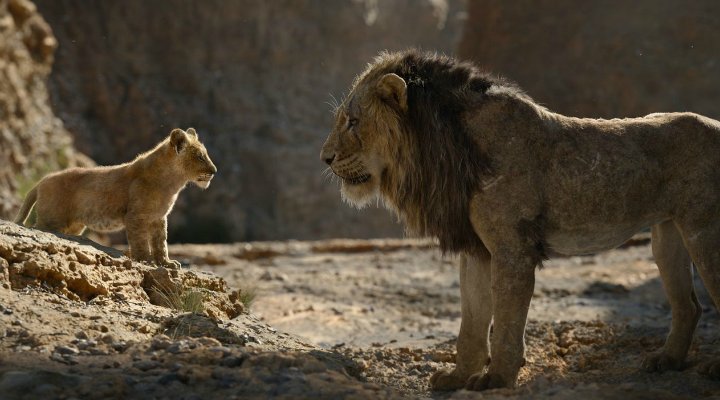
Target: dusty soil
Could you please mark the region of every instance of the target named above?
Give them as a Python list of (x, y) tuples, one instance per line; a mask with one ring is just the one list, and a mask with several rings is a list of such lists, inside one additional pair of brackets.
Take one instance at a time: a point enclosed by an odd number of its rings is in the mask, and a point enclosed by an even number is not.
[[(76, 398), (206, 399), (211, 398), (523, 398), (586, 399), (625, 398), (644, 399), (712, 397), (720, 395), (720, 382), (708, 379), (697, 371), (704, 361), (720, 356), (720, 318), (714, 309), (706, 307), (685, 371), (650, 375), (638, 370), (643, 355), (660, 347), (669, 325), (669, 312), (646, 241), (598, 256), (551, 260), (539, 274), (527, 331), (528, 353), (519, 389), (484, 392), (431, 393), (427, 387), (428, 378), (436, 369), (452, 367), (455, 340), (460, 321), (456, 260), (442, 256), (431, 241), (400, 240), (244, 243), (229, 245), (171, 245), (171, 254), (185, 264), (180, 270), (167, 270), (129, 261), (120, 251), (74, 237), (61, 238), (0, 221), (0, 395), (3, 399)], [(156, 288), (179, 287), (184, 292), (203, 293), (204, 310), (194, 313), (174, 310)], [(255, 299), (247, 311), (247, 300), (254, 291)], [(701, 302), (711, 304), (701, 290)]]
[[(475, 394), (462, 391), (453, 394), (431, 393), (427, 381), (435, 369), (452, 367), (455, 340), (460, 324), (458, 274), (455, 259), (443, 256), (430, 242), (385, 240), (367, 241), (339, 241), (264, 243), (221, 246), (174, 246), (172, 251), (194, 263), (206, 263), (197, 267), (215, 273), (236, 287), (256, 287), (257, 296), (251, 310), (271, 326), (298, 336), (324, 349), (332, 349), (356, 362), (362, 379), (392, 388), (409, 397), (458, 398), (476, 398)], [(648, 374), (639, 370), (643, 355), (661, 347), (670, 325), (670, 312), (646, 238), (641, 236), (624, 248), (594, 256), (552, 259), (539, 271), (527, 329), (528, 365), (521, 370), (521, 388), (486, 392), (483, 397), (538, 398), (698, 398), (720, 394), (720, 383), (706, 378), (697, 372), (703, 362), (720, 356), (720, 319), (700, 281), (696, 281), (704, 311), (685, 371), (660, 374)]]

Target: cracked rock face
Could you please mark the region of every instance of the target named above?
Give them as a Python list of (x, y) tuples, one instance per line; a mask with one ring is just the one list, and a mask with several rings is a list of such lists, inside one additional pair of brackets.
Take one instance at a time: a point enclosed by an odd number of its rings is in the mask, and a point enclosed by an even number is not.
[(323, 165), (318, 159), (318, 151), (332, 123), (332, 97), (341, 98), (354, 78), (378, 52), (416, 46), (435, 51), (453, 53), (460, 34), (464, 6), (461, 0), (217, 1), (198, 3), (172, 0), (160, 2), (135, 1), (103, 2), (102, 6), (88, 6), (86, 0), (36, 0), (37, 7), (50, 24), (60, 44), (49, 85), (55, 109), (76, 138), (78, 148), (102, 165), (124, 162), (153, 145), (176, 126), (196, 127), (219, 171), (208, 191), (188, 189), (182, 193), (168, 223), (171, 242), (220, 242), (341, 237), (402, 236), (402, 229), (384, 210), (372, 209), (359, 213), (343, 204), (336, 186), (322, 178)]
[(46, 81), (51, 69), (57, 44), (50, 27), (38, 12), (34, 4), (27, 0), (0, 0), (0, 7), (0, 218), (12, 218), (20, 205), (24, 194), (31, 188), (35, 181), (47, 173), (58, 169), (80, 165), (91, 165), (91, 161), (73, 149), (71, 137), (50, 107)]

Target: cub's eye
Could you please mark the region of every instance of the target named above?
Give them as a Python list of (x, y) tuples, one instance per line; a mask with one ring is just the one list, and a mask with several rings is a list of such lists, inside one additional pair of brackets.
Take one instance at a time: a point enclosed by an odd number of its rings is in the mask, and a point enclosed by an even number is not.
[(196, 155), (196, 158), (201, 161), (204, 161), (204, 157), (201, 155)]
[(356, 126), (358, 122), (358, 120), (354, 118), (352, 118), (348, 120), (348, 128), (351, 128)]

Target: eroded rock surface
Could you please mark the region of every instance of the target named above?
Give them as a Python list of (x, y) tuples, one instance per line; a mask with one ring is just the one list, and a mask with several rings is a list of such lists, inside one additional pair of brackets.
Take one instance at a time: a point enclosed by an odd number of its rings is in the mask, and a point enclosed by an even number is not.
[(12, 218), (19, 207), (22, 197), (40, 177), (51, 171), (75, 165), (90, 165), (90, 160), (75, 151), (72, 146), (72, 139), (60, 119), (56, 118), (51, 108), (46, 83), (52, 67), (55, 51), (58, 44), (49, 26), (30, 0), (0, 0), (0, 218)]
[[(225, 280), (209, 272), (160, 268), (131, 261), (119, 251), (78, 237), (62, 236), (21, 227), (0, 219), (0, 397), (5, 399), (66, 398), (135, 398), (139, 399), (180, 398), (224, 399), (237, 398), (394, 398), (398, 396), (392, 389), (360, 381), (347, 373), (357, 369), (351, 359), (317, 347), (289, 334), (278, 331), (247, 312), (242, 291), (229, 288)], [(187, 312), (177, 308), (177, 297), (189, 292), (202, 294), (202, 309), (197, 312)]]

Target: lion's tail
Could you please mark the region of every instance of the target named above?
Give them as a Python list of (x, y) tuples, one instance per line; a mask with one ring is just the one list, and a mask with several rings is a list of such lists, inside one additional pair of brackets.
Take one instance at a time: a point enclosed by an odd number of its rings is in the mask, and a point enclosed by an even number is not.
[(15, 223), (23, 226), (25, 222), (33, 207), (36, 202), (37, 198), (37, 184), (27, 194), (22, 206), (15, 219)]

